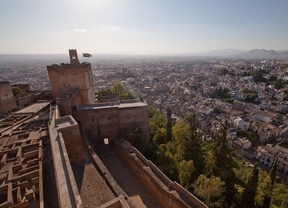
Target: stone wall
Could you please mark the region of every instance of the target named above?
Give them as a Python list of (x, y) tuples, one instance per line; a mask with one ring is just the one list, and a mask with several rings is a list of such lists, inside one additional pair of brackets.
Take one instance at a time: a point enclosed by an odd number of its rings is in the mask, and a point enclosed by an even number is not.
[(134, 128), (139, 128), (143, 139), (149, 139), (149, 129), (148, 114), (148, 110), (147, 106), (141, 107), (136, 107), (122, 108), (115, 105), (107, 106), (104, 109), (99, 106), (93, 110), (93, 108), (85, 110), (73, 111), (72, 114), (76, 121), (81, 123), (88, 137), (97, 142), (102, 142), (104, 138), (108, 138), (110, 143), (117, 139), (127, 136), (130, 131)]
[(72, 117), (73, 116), (66, 116), (60, 118), (56, 120), (58, 131), (62, 133), (70, 161), (75, 163), (79, 163), (85, 160), (84, 158), (82, 142), (82, 138), (80, 133), (78, 124), (76, 122)]
[(113, 93), (109, 94), (101, 94), (100, 99), (99, 98), (98, 102), (116, 102), (122, 99), (121, 98), (121, 97), (119, 93)]
[(32, 104), (35, 103), (36, 99), (37, 100), (34, 94), (32, 93), (26, 93), (24, 94), (23, 94), (16, 96), (16, 101), (18, 106), (21, 107), (27, 106)]
[(57, 99), (56, 97), (56, 102), (58, 106), (59, 110), (61, 116), (71, 115), (72, 114), (71, 105), (71, 99), (68, 97), (58, 97)]
[(93, 84), (91, 65), (90, 63), (83, 63), (79, 65), (64, 64), (62, 65), (57, 65), (55, 64), (47, 67), (49, 77), (53, 95), (55, 98), (63, 95), (65, 91), (73, 89), (79, 89), (81, 96), (82, 104), (90, 104), (95, 103), (95, 98)]
[[(55, 109), (53, 111), (51, 107), (51, 114), (52, 116), (50, 121), (49, 130), (50, 143), (52, 152), (53, 162), (55, 174), (57, 191), (59, 203), (59, 207), (83, 208), (82, 202), (77, 186), (71, 166), (70, 161), (69, 155), (62, 133), (58, 131), (59, 125), (64, 127), (66, 122), (65, 121), (60, 122), (58, 106), (56, 105), (52, 107)], [(70, 118), (67, 122), (69, 123)], [(55, 121), (58, 120), (58, 122)]]
[(118, 140), (115, 144), (116, 151), (119, 156), (126, 162), (139, 179), (147, 188), (160, 203), (165, 207), (173, 208), (175, 207), (179, 208), (184, 207), (207, 208), (207, 206), (181, 186), (177, 183), (173, 182), (162, 173), (152, 162), (147, 160), (138, 150), (133, 147), (126, 141), (118, 142)]
[(149, 124), (148, 119), (149, 121), (148, 114), (148, 109), (145, 105), (145, 107), (125, 108), (120, 108), (119, 111), (119, 120), (120, 126), (121, 136), (126, 136), (125, 134), (131, 131), (135, 128), (137, 128), (141, 129), (141, 135), (143, 139), (149, 139)]
[(3, 114), (8, 113), (6, 112), (11, 111), (17, 108), (17, 106), (14, 95), (13, 94), (11, 86), (9, 82), (6, 82), (0, 81), (0, 115)]
[(110, 143), (111, 142), (120, 137), (119, 124), (119, 113), (117, 108), (105, 108), (105, 110), (101, 109), (94, 109), (82, 111), (77, 111), (73, 112), (73, 116), (77, 122), (80, 122), (85, 130), (86, 133), (89, 138), (98, 142), (102, 142), (103, 138), (108, 138)]

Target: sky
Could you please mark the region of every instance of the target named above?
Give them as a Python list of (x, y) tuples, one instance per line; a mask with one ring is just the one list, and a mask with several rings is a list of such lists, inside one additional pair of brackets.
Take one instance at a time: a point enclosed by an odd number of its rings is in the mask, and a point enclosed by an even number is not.
[(262, 49), (284, 50), (288, 48), (288, 0), (282, 0), (76, 0), (0, 0), (0, 54), (50, 54), (67, 53), (69, 48), (75, 48), (80, 52), (85, 52), (93, 54), (165, 55), (176, 54), (183, 54), (197, 52), (205, 52), (218, 49), (239, 49), (243, 50)]

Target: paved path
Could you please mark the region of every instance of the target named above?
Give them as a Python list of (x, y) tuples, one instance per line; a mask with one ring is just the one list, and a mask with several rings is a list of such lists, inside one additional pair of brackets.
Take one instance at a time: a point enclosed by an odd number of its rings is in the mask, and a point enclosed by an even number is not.
[(126, 163), (119, 158), (116, 154), (115, 150), (112, 146), (108, 145), (102, 145), (95, 148), (95, 151), (119, 185), (126, 193), (129, 197), (133, 204), (137, 208), (160, 208), (162, 207), (154, 197), (138, 179), (134, 173), (129, 169)]

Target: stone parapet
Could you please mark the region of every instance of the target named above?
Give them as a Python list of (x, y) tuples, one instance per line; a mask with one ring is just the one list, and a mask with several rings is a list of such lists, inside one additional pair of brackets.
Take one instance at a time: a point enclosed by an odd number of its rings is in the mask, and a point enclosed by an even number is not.
[(181, 186), (177, 182), (173, 182), (169, 179), (150, 161), (145, 158), (137, 149), (132, 146), (125, 140), (115, 141), (115, 146), (117, 154), (125, 161), (126, 161), (132, 171), (136, 174), (139, 179), (163, 206), (172, 208), (177, 207), (184, 207), (207, 208), (207, 206), (196, 197)]

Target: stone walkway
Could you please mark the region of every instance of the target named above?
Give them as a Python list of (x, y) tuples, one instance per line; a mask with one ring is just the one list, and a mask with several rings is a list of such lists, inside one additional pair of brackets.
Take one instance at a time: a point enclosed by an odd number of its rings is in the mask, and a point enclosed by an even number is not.
[[(112, 192), (97, 170), (91, 162), (91, 158), (88, 153), (86, 148), (84, 148), (84, 151), (86, 162), (85, 162), (78, 164), (72, 164), (72, 167), (77, 185), (82, 200), (83, 206), (83, 208), (91, 208), (98, 207), (102, 204), (115, 198), (114, 194)], [(86, 147), (85, 144), (84, 147)]]
[(119, 158), (116, 154), (115, 150), (112, 146), (108, 145), (103, 145), (95, 147), (95, 151), (119, 185), (126, 193), (129, 197), (135, 208), (160, 208), (162, 207), (154, 197), (138, 179), (134, 173), (129, 169), (126, 163)]

